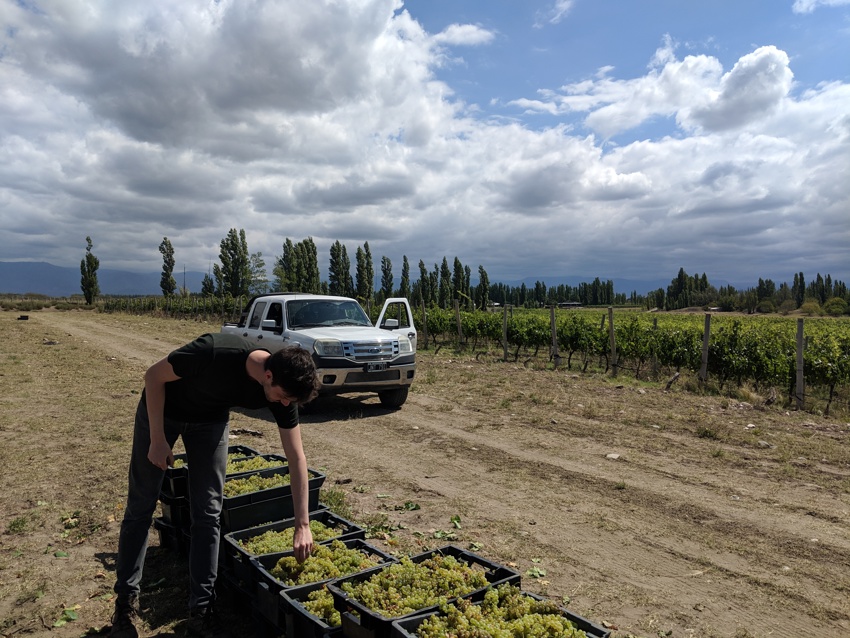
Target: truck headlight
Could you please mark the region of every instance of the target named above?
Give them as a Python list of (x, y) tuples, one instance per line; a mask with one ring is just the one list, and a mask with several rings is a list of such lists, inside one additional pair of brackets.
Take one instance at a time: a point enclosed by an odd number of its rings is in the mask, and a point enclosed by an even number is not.
[(337, 340), (327, 339), (314, 341), (314, 349), (317, 355), (331, 357), (343, 357), (344, 355), (343, 347), (341, 342)]
[(399, 354), (405, 354), (413, 352), (411, 342), (408, 337), (401, 335), (398, 336), (399, 346)]

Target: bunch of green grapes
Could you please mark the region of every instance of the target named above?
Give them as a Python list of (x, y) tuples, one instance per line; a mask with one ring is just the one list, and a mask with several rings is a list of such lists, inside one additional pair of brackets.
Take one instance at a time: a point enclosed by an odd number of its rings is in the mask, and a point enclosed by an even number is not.
[(267, 459), (261, 456), (255, 456), (253, 457), (232, 459), (228, 459), (226, 470), (226, 475), (234, 474), (243, 472), (254, 471), (285, 466), (286, 462), (280, 459)]
[(469, 600), (459, 599), (453, 603), (441, 607), (442, 615), (435, 615), (424, 620), (415, 631), (418, 638), (441, 638), (445, 636), (456, 638), (478, 638), (485, 635), (494, 638), (587, 638), (585, 632), (576, 628), (562, 613), (557, 604), (548, 600), (540, 601), (524, 594), (516, 586), (504, 584), (487, 592), (481, 604), (473, 604)]
[[(245, 459), (245, 452), (234, 452), (228, 454), (227, 459), (228, 464), (237, 459)], [(173, 469), (178, 469), (186, 466), (187, 462), (185, 458), (175, 458), (171, 467)], [(251, 458), (256, 458), (254, 457), (248, 457)]]
[(284, 474), (276, 474), (269, 476), (264, 476), (256, 474), (241, 478), (226, 480), (223, 492), (225, 497), (231, 497), (281, 486), (289, 485), (291, 480), (290, 474), (286, 473)]
[(337, 627), (341, 625), (341, 617), (339, 611), (335, 610), (333, 597), (324, 585), (319, 589), (313, 591), (308, 594), (307, 599), (301, 603), (307, 611), (320, 619), (328, 625), (332, 627)]
[(369, 555), (358, 549), (350, 549), (341, 541), (336, 540), (327, 545), (315, 545), (311, 554), (302, 563), (298, 563), (294, 556), (286, 556), (281, 558), (273, 568), (269, 570), (270, 574), (288, 586), (302, 585), (340, 577), (351, 574), (376, 566), (380, 563), (380, 559)]
[[(289, 527), (281, 530), (269, 530), (256, 536), (238, 541), (238, 545), (250, 553), (255, 555), (282, 552), (292, 550), (294, 542), (294, 527)], [(314, 542), (320, 542), (334, 538), (340, 535), (341, 525), (329, 526), (317, 520), (310, 520), (309, 525)]]
[(467, 594), (486, 586), (488, 582), (484, 573), (453, 557), (438, 554), (415, 564), (409, 557), (402, 557), (399, 563), (390, 565), (363, 581), (341, 583), (341, 589), (367, 607), (388, 618), (401, 616), (425, 608), (446, 603), (449, 599)]

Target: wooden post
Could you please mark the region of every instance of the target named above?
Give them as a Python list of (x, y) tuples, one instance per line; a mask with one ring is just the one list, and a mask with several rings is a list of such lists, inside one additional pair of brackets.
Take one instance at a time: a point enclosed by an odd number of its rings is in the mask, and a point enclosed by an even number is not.
[(425, 339), (424, 338), (425, 344), (425, 348), (427, 351), (428, 345), (428, 336), (427, 319), (425, 306), (424, 299), (420, 299), (422, 312), (422, 317), (423, 327), (422, 327)]
[(554, 305), (550, 307), (551, 341), (551, 356), (556, 368), (560, 365), (560, 358), (558, 346), (556, 323), (556, 318), (555, 307)]
[[(653, 348), (652, 368), (653, 378), (657, 378), (658, 372), (658, 361), (657, 354)], [(654, 341), (657, 346), (657, 335), (658, 321), (657, 317), (653, 317), (653, 325)]]
[(507, 337), (508, 329), (507, 331), (508, 319), (508, 309), (507, 304), (504, 308), (503, 319), (503, 359), (506, 363), (508, 359), (508, 346)]
[(699, 376), (700, 383), (705, 383), (707, 380), (707, 369), (709, 345), (710, 329), (710, 325), (711, 317), (710, 313), (705, 313), (705, 319), (703, 341), (701, 365)]
[(804, 349), (804, 321), (801, 317), (797, 322), (796, 347), (796, 383), (795, 387), (796, 405), (798, 410), (804, 410), (805, 402), (804, 398), (805, 394), (804, 389), (804, 359), (803, 355)]
[(461, 322), (459, 306), (459, 300), (455, 298), (454, 303), (454, 309), (457, 329), (458, 339), (459, 346), (463, 341), (462, 325)]
[[(611, 360), (612, 374), (613, 378), (617, 376), (617, 357), (615, 333), (613, 317), (613, 307), (608, 306), (609, 333), (610, 353)], [(603, 316), (603, 322), (604, 320), (604, 314)]]

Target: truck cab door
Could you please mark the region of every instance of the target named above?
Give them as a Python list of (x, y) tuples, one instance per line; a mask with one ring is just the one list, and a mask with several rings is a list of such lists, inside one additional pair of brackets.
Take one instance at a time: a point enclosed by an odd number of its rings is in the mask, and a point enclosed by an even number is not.
[(407, 298), (389, 298), (385, 302), (375, 326), (396, 333), (406, 335), (410, 340), (414, 353), (417, 348), (417, 332), (414, 324), (412, 311)]

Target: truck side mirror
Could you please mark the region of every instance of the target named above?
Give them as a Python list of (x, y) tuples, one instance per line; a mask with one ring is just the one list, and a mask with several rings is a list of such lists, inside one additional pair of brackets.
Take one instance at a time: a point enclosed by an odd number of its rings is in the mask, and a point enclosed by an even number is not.
[(261, 329), (265, 331), (272, 331), (279, 330), (280, 328), (275, 320), (271, 319), (266, 319), (261, 322)]
[(390, 330), (399, 328), (399, 323), (398, 319), (385, 319), (383, 324), (381, 328)]

